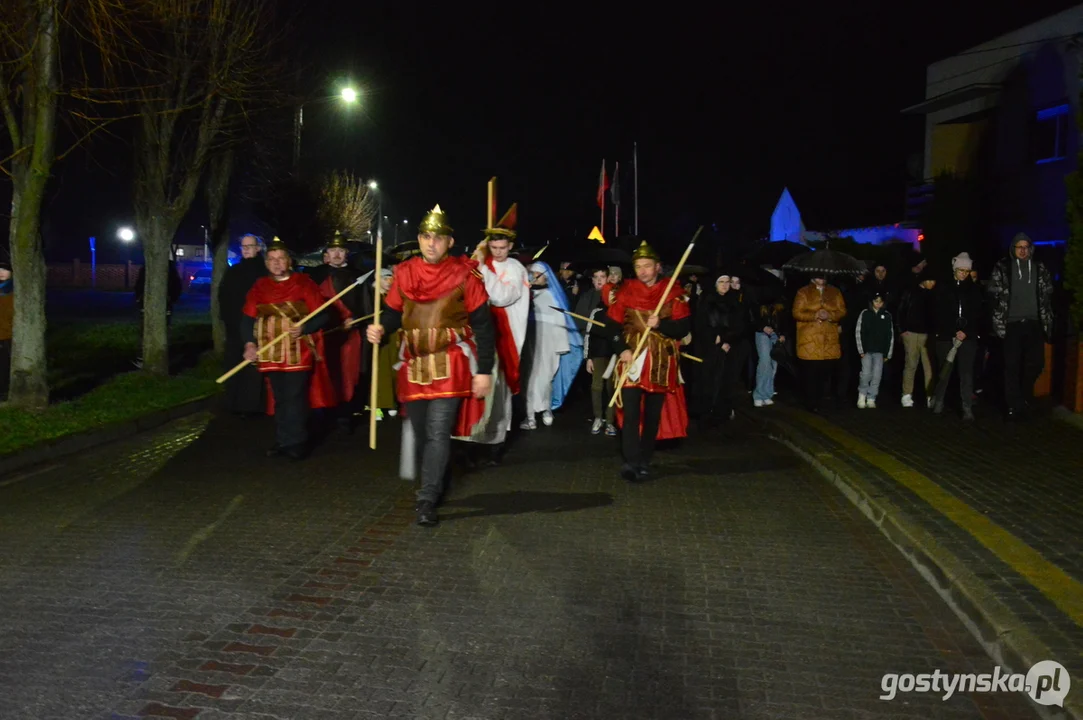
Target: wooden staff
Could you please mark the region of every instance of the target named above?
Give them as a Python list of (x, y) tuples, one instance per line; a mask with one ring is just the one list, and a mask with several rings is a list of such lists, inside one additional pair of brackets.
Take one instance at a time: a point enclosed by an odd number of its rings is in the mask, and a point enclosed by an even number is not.
[[(376, 450), (377, 402), (380, 343), (373, 343), (372, 349), (370, 395), (369, 441), (370, 449)], [(373, 276), (374, 280), (374, 312), (372, 316), (378, 325), (380, 312), (382, 276), (382, 234), (377, 233), (376, 264)]]
[[(684, 253), (670, 278), (665, 291), (661, 297), (653, 315), (658, 315), (667, 300), (668, 296), (693, 248), (704, 226), (700, 226)], [(637, 346), (633, 354), (632, 361), (626, 365), (617, 384), (608, 406), (612, 407), (616, 402), (618, 398), (632, 366), (638, 358), (646, 342), (650, 328), (645, 332), (641, 333)]]
[[(556, 306), (550, 306), (552, 309), (560, 311), (571, 317), (582, 320), (593, 325), (601, 327), (605, 327), (605, 324), (596, 320), (592, 319), (567, 310), (564, 310)], [(704, 361), (699, 358), (683, 352), (679, 354), (689, 360), (702, 363)]]
[[(313, 354), (318, 362), (322, 362), (323, 360), (319, 354), (315, 342), (311, 336), (305, 336), (305, 339)], [(293, 322), (293, 318), (288, 315), (277, 305), (272, 306), (279, 315), (284, 319)]]
[[(355, 281), (315, 310), (300, 320), (296, 325), (300, 326), (337, 301), (360, 283)], [(243, 360), (233, 368), (218, 378), (215, 383), (221, 384), (240, 371), (249, 364), (249, 360)], [(262, 353), (290, 335), (288, 330), (257, 349), (257, 355)]]
[(325, 335), (335, 332), (346, 330), (361, 322), (373, 318), (375, 314), (371, 314), (353, 319), (340, 326), (326, 332)]

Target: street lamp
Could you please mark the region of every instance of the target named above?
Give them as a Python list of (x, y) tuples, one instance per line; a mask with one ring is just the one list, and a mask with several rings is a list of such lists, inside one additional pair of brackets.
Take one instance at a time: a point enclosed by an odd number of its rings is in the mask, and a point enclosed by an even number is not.
[(344, 101), (351, 104), (357, 101), (358, 97), (358, 94), (356, 90), (350, 87), (346, 87), (341, 90), (341, 96)]
[(378, 188), (378, 183), (374, 180), (373, 180), (368, 183), (368, 187), (372, 190), (377, 190)]
[(118, 230), (117, 237), (121, 240), (125, 242), (129, 242), (133, 241), (135, 237), (135, 233), (131, 228), (127, 227), (123, 227)]
[[(303, 113), (304, 103), (297, 106), (294, 117), (294, 153), (293, 162), (295, 175), (299, 173), (301, 138), (303, 126)], [(359, 91), (351, 87), (345, 87), (340, 90), (338, 95), (334, 96), (348, 104), (353, 104), (359, 101)], [(332, 98), (324, 98), (325, 101)]]

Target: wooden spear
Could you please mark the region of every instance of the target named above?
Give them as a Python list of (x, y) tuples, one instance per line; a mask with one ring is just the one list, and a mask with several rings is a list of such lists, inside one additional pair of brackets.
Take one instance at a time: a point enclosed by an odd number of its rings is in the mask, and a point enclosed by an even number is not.
[[(371, 366), (369, 433), (369, 445), (372, 450), (376, 449), (377, 404), (380, 343), (373, 343), (372, 351)], [(382, 234), (377, 232), (376, 264), (373, 276), (374, 292), (374, 311), (373, 316), (377, 325), (379, 321), (381, 299), (382, 271)]]
[[(653, 315), (658, 314), (667, 300), (670, 292), (677, 279), (699, 236), (704, 226), (700, 226), (684, 253), (670, 278), (665, 291), (661, 297)], [(638, 358), (647, 340), (649, 333), (649, 327), (647, 332), (641, 333), (637, 346), (633, 354), (632, 361), (626, 365), (617, 384), (608, 406), (611, 407), (616, 403), (631, 368)]]
[[(550, 306), (552, 309), (557, 310), (572, 317), (600, 327), (605, 327), (605, 324), (591, 318), (580, 315), (571, 311), (565, 310), (556, 306)], [(680, 355), (691, 361), (703, 363), (703, 360), (699, 358), (683, 352), (681, 352)]]
[[(315, 310), (296, 323), (300, 326), (347, 294), (351, 290), (361, 283), (355, 281), (345, 288), (339, 293), (327, 301)], [(228, 372), (217, 378), (216, 383), (221, 384), (240, 371), (249, 364), (249, 360), (243, 360)], [(289, 330), (281, 334), (264, 345), (257, 349), (257, 355), (262, 353), (266, 350), (289, 336)]]

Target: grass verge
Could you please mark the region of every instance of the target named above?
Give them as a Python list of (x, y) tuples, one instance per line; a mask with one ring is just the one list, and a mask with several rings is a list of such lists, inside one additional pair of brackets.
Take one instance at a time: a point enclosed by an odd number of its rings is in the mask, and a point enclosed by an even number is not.
[(8, 407), (0, 407), (0, 456), (8, 455), (46, 441), (116, 423), (129, 421), (153, 412), (170, 408), (218, 391), (215, 379), (221, 372), (220, 362), (210, 354), (200, 359), (196, 366), (177, 375), (166, 377), (153, 376), (140, 372), (129, 372), (116, 375), (88, 392), (71, 401), (56, 403), (39, 414)]

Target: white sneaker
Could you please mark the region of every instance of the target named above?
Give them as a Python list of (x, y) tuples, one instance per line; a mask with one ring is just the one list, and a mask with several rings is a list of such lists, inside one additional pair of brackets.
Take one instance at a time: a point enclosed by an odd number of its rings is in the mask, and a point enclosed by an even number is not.
[(776, 403), (771, 399), (768, 399), (763, 401), (763, 405), (766, 406), (770, 406)]
[(604, 420), (600, 418), (596, 418), (593, 422), (591, 428), (591, 435), (597, 435), (602, 431)]
[(543, 423), (547, 426), (551, 426), (553, 423), (553, 413), (549, 410), (547, 410), (542, 413), (542, 419)]
[(860, 409), (865, 409), (867, 406), (867, 402), (866, 395), (860, 394), (857, 401), (857, 407)]
[(913, 398), (910, 394), (902, 395), (901, 406), (905, 408), (909, 408), (914, 406)]
[(388, 415), (392, 417), (396, 417), (398, 413), (397, 409), (389, 409), (387, 412)]
[(931, 409), (932, 408), (934, 407), (935, 401), (933, 397), (928, 397), (927, 400), (927, 407)]
[(607, 423), (605, 434), (611, 437), (617, 435), (617, 429), (615, 425)]
[(520, 425), (520, 429), (527, 430), (533, 430), (537, 428), (536, 420), (532, 416), (522, 422)]
[(761, 407), (765, 406), (766, 402), (767, 401), (759, 400), (754, 400), (754, 406), (757, 407)]
[(868, 399), (866, 403), (866, 407), (869, 409), (875, 409), (876, 407), (876, 403), (874, 399)]

